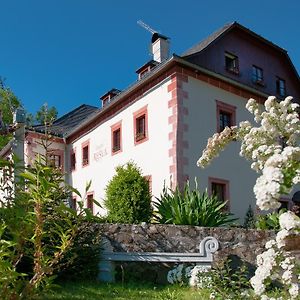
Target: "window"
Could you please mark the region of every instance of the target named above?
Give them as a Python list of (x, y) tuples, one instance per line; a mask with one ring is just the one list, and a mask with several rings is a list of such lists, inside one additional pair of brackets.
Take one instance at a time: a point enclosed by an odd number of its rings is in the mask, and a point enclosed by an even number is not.
[(213, 178), (209, 177), (209, 189), (210, 195), (212, 195), (216, 196), (219, 201), (222, 202), (228, 201), (225, 208), (226, 211), (229, 211), (229, 181), (217, 178)]
[(75, 150), (72, 150), (71, 152), (70, 159), (70, 163), (71, 171), (75, 171), (76, 169), (76, 154)]
[(145, 124), (145, 117), (146, 119), (145, 115), (143, 115), (139, 117), (136, 120), (136, 141), (138, 141), (144, 139), (146, 137)]
[(229, 127), (234, 126), (236, 122), (236, 107), (232, 105), (216, 100), (217, 116), (217, 131), (220, 132), (224, 130), (226, 126)]
[(286, 85), (285, 80), (281, 79), (282, 78), (277, 77), (276, 84), (276, 92), (279, 96), (283, 97), (286, 96)]
[(134, 137), (135, 145), (136, 145), (145, 141), (148, 140), (148, 124), (147, 107), (145, 107), (134, 113)]
[(139, 74), (139, 79), (142, 79), (149, 71), (148, 67), (147, 69), (142, 70)]
[(114, 131), (113, 132), (113, 152), (116, 152), (120, 150), (121, 148), (121, 129), (119, 128)]
[(63, 172), (64, 164), (64, 151), (59, 149), (48, 149), (47, 152), (46, 156), (47, 160), (47, 164), (52, 167), (55, 168), (61, 169)]
[(226, 70), (235, 74), (239, 74), (239, 68), (238, 57), (230, 53), (226, 52), (225, 53), (225, 66)]
[(257, 84), (262, 85), (263, 85), (263, 69), (253, 65), (252, 68), (252, 81)]
[(114, 154), (118, 153), (122, 151), (121, 136), (121, 122), (120, 122), (112, 126), (111, 127), (111, 140), (112, 154)]
[(83, 167), (89, 165), (89, 141), (88, 141), (82, 144), (82, 165)]
[(212, 195), (213, 195), (217, 197), (220, 202), (222, 202), (226, 201), (226, 197), (225, 194), (226, 188), (225, 184), (218, 183), (214, 182), (213, 181), (211, 185)]
[(90, 209), (92, 214), (93, 214), (93, 194), (88, 194), (87, 197), (87, 208)]
[(107, 105), (109, 102), (109, 100), (110, 99), (106, 98), (102, 100), (102, 105), (103, 107)]
[(55, 167), (56, 168), (60, 168), (62, 166), (61, 161), (61, 156), (57, 154), (49, 154), (48, 157), (49, 166)]
[(232, 123), (231, 118), (232, 114), (225, 111), (223, 111), (221, 110), (219, 114), (219, 128), (220, 132), (224, 130), (226, 126), (227, 127), (230, 127)]

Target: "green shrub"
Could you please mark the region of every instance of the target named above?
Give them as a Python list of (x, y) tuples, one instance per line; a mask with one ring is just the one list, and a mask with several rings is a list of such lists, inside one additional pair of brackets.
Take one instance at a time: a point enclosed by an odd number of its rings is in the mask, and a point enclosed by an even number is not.
[(181, 225), (189, 225), (209, 227), (213, 227), (220, 226), (231, 223), (237, 219), (232, 218), (232, 214), (224, 211), (227, 202), (221, 202), (214, 196), (208, 196), (207, 191), (201, 193), (197, 188), (197, 181), (196, 184), (196, 189), (191, 191), (189, 184), (189, 182), (187, 182), (184, 187), (182, 193), (178, 187), (174, 190), (164, 187), (163, 191), (161, 195), (154, 204), (155, 209), (154, 216), (154, 221), (159, 223)]
[(213, 267), (208, 273), (199, 273), (198, 276), (200, 282), (203, 281), (203, 277), (209, 276), (210, 282), (209, 286), (207, 286), (211, 291), (211, 299), (221, 300), (226, 299), (234, 299), (238, 300), (249, 299), (255, 299), (250, 283), (250, 279), (253, 275), (254, 271), (252, 266), (249, 264), (244, 262), (235, 256), (230, 256), (235, 259), (233, 260), (229, 257), (222, 263)]
[(84, 222), (79, 229), (73, 244), (68, 251), (67, 251), (61, 264), (62, 268), (58, 270), (57, 274), (59, 282), (64, 281), (74, 280), (81, 281), (84, 277), (84, 280), (96, 280), (98, 275), (99, 268), (99, 264), (101, 248), (101, 236), (99, 226), (93, 222)]
[(151, 202), (151, 196), (149, 190), (149, 185), (146, 179), (142, 176), (141, 171), (132, 161), (123, 166), (118, 166), (116, 169), (116, 174), (108, 184), (106, 188), (106, 193), (105, 206), (108, 211), (108, 221), (115, 223), (127, 223), (131, 224), (143, 222), (149, 222), (152, 213)]
[(256, 227), (255, 225), (256, 219), (252, 208), (250, 204), (249, 206), (245, 216), (243, 227), (247, 229), (255, 229)]
[(261, 215), (257, 216), (257, 220), (255, 224), (257, 229), (266, 230), (280, 230), (279, 217), (280, 215), (286, 211), (285, 209), (281, 209), (279, 212), (275, 212), (269, 213), (265, 215)]
[[(9, 178), (10, 186), (2, 182), (0, 186), (0, 191), (7, 191), (3, 195), (3, 201), (0, 206), (0, 299), (6, 300), (17, 299), (32, 299), (44, 290), (50, 288), (55, 276), (62, 267), (61, 263), (66, 253), (73, 244), (82, 220), (87, 218), (88, 210), (81, 207), (77, 213), (65, 204), (66, 197), (72, 192), (76, 193), (80, 196), (79, 192), (64, 183), (64, 175), (57, 169), (53, 169), (47, 165), (39, 158), (30, 169), (25, 169), (23, 172)], [(14, 168), (13, 162), (0, 161), (0, 170)]]

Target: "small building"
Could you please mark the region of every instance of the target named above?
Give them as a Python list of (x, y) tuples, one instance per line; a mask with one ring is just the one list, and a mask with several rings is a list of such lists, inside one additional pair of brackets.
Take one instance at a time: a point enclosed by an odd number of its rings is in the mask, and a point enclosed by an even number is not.
[[(244, 120), (251, 120), (251, 116), (245, 108), (248, 98), (254, 98), (262, 104), (269, 95), (276, 95), (280, 100), (291, 94), (297, 102), (300, 98), (300, 83), (299, 76), (286, 51), (236, 22), (223, 27), (182, 54), (169, 56), (169, 39), (155, 32), (152, 38), (153, 58), (136, 71), (138, 75), (137, 81), (125, 90), (111, 89), (100, 98), (102, 103), (98, 108), (87, 105), (83, 105), (56, 120), (51, 129), (51, 133), (55, 137), (51, 146), (53, 163), (66, 173), (66, 181), (83, 193), (87, 181), (93, 181), (85, 205), (91, 208), (94, 214), (105, 212), (90, 201), (92, 197), (101, 202), (105, 196), (105, 187), (115, 173), (115, 167), (132, 160), (140, 167), (144, 175), (148, 178), (153, 197), (159, 197), (165, 183), (169, 187), (182, 186), (188, 178), (192, 183), (197, 176), (199, 188), (203, 189), (207, 188), (209, 193), (216, 193), (221, 200), (228, 200), (228, 209), (238, 217), (243, 219), (249, 206), (255, 207), (255, 199), (253, 189), (257, 174), (250, 169), (250, 164), (239, 156), (239, 142), (234, 142), (205, 170), (196, 167), (196, 163), (211, 135)], [(42, 151), (39, 141), (44, 132), (43, 126), (36, 126), (33, 131), (27, 130), (25, 142), (25, 163), (30, 164), (37, 153)], [(79, 200), (74, 195), (73, 206)]]

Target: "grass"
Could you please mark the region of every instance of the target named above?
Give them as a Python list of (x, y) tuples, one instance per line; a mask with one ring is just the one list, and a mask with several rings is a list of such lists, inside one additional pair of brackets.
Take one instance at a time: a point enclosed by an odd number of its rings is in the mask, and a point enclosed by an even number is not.
[(168, 286), (155, 286), (148, 284), (137, 283), (115, 284), (108, 284), (97, 282), (65, 282), (51, 292), (49, 292), (40, 298), (42, 300), (52, 300), (56, 299), (61, 300), (73, 299), (75, 300), (90, 299), (88, 300), (98, 299), (109, 300), (107, 299), (126, 300), (181, 300), (205, 300), (209, 299), (209, 292), (196, 290), (186, 287), (166, 285)]
[[(38, 298), (33, 298), (40, 300), (91, 300), (98, 299), (107, 300), (111, 299), (120, 300), (194, 300), (206, 300), (210, 299), (210, 292), (207, 290), (198, 290), (187, 287), (176, 285), (155, 285), (148, 283), (127, 283), (123, 285), (121, 283), (115, 284), (108, 284), (92, 281), (80, 282), (76, 281), (74, 282), (65, 282), (51, 291), (49, 291)], [(291, 298), (287, 294), (280, 290), (274, 290), (267, 295), (270, 297), (275, 297), (271, 299), (279, 299), (279, 297), (286, 300)], [(260, 299), (260, 297), (253, 297), (253, 299)], [(244, 298), (238, 297), (235, 299), (242, 299)], [(300, 300), (298, 296), (296, 299)]]

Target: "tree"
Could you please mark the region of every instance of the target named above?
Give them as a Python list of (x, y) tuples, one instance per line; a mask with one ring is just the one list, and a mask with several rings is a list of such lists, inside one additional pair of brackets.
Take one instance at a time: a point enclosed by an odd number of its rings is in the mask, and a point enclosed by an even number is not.
[(26, 168), (24, 172), (14, 176), (12, 172), (8, 173), (15, 165), (12, 161), (0, 160), (0, 172), (6, 172), (5, 179), (10, 182), (18, 181), (17, 185), (9, 185), (1, 179), (0, 190), (2, 196), (0, 208), (0, 298), (4, 300), (33, 299), (45, 289), (50, 287), (58, 271), (63, 268), (62, 261), (65, 255), (71, 248), (82, 226), (88, 226), (90, 211), (83, 207), (83, 201), (78, 202), (79, 207), (76, 212), (65, 204), (70, 194), (75, 193), (81, 198), (79, 192), (64, 182), (64, 175), (57, 169), (46, 166), (44, 157), (39, 157), (30, 168)]
[(142, 176), (141, 171), (134, 163), (130, 162), (123, 166), (118, 166), (116, 169), (116, 174), (108, 184), (106, 188), (106, 194), (105, 205), (108, 210), (108, 218), (110, 222), (121, 223), (127, 223), (131, 224), (150, 221), (152, 211), (151, 204), (151, 198), (149, 190), (149, 185), (145, 177)]
[[(22, 107), (22, 105), (20, 101), (9, 88), (5, 86), (4, 81), (0, 76), (0, 110), (2, 114), (2, 121), (5, 125), (12, 124), (13, 120), (13, 114), (16, 109), (20, 107)], [(12, 133), (7, 135), (0, 135), (0, 150), (9, 142), (12, 137)]]
[(54, 122), (57, 117), (58, 113), (56, 108), (54, 106), (50, 107), (49, 108), (47, 103), (44, 103), (40, 109), (37, 112), (35, 116), (35, 120), (40, 124), (49, 124)]

